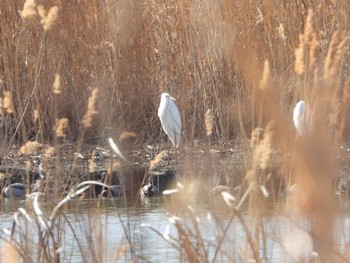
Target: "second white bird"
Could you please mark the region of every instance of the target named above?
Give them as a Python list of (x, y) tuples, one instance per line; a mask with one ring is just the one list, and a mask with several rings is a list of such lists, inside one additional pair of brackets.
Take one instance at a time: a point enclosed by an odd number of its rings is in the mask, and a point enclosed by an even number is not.
[(158, 109), (158, 115), (160, 119), (162, 126), (163, 129), (170, 139), (175, 147), (178, 147), (179, 145), (181, 134), (181, 119), (179, 111), (175, 103), (175, 99), (172, 97), (167, 93), (162, 93), (161, 98), (160, 105)]

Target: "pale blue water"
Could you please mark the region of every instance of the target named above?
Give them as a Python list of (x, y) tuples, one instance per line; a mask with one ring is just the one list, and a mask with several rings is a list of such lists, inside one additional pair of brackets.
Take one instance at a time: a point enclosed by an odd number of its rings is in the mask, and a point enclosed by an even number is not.
[[(129, 205), (125, 206), (124, 198), (107, 199), (99, 201), (95, 200), (72, 200), (63, 210), (65, 216), (60, 216), (55, 229), (60, 229), (59, 234), (55, 234), (55, 239), (60, 245), (60, 262), (128, 262), (135, 258), (139, 262), (186, 262), (186, 257), (170, 244), (179, 245), (179, 235), (177, 229), (169, 220), (169, 216), (162, 198), (155, 197), (143, 201), (137, 206)], [(181, 226), (201, 236), (204, 241), (203, 247), (207, 253), (206, 257), (211, 262), (215, 257), (215, 262), (247, 262), (251, 257), (248, 247), (247, 235), (238, 219), (234, 219), (230, 224), (231, 211), (224, 210), (214, 213), (210, 209), (208, 204), (192, 204), (194, 214), (199, 228), (197, 229), (185, 212), (179, 214)], [(280, 242), (288, 236), (294, 235), (296, 229), (290, 230), (288, 218), (273, 212), (261, 218), (261, 222), (265, 235), (265, 241), (261, 238), (259, 255), (263, 262), (295, 262), (285, 252)], [(13, 214), (21, 207), (25, 208), (34, 220), (34, 215), (30, 205), (31, 201), (19, 200), (3, 200), (0, 205), (0, 248), (2, 249), (1, 262), (6, 258), (5, 241), (10, 239), (5, 230), (11, 229), (13, 221)], [(20, 225), (15, 232), (14, 239), (21, 244), (25, 244), (33, 252), (30, 257), (34, 263), (39, 259), (36, 247), (38, 242), (38, 226), (26, 224), (25, 218), (20, 216)], [(348, 216), (345, 214), (339, 217), (337, 226), (340, 246), (349, 240), (349, 229)], [(252, 220), (243, 208), (242, 216), (249, 229), (249, 234), (254, 235)], [(131, 243), (132, 250), (129, 249), (116, 261), (118, 249)], [(48, 202), (41, 201), (40, 205), (47, 219), (48, 213), (52, 208)], [(197, 251), (201, 251), (201, 244), (194, 238), (190, 238), (192, 243)], [(222, 233), (226, 233), (218, 254), (215, 256), (216, 249), (221, 240)], [(29, 238), (21, 240), (19, 233), (26, 233)], [(308, 228), (307, 224), (303, 224), (302, 227)], [(168, 237), (168, 241), (161, 236)]]

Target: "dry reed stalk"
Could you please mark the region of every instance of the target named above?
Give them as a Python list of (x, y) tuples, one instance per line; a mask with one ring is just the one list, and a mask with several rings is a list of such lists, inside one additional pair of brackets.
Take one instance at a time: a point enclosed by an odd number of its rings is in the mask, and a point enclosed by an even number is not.
[(20, 153), (26, 155), (31, 155), (35, 153), (38, 149), (42, 148), (43, 145), (40, 143), (36, 141), (28, 141), (27, 143), (20, 148)]
[(88, 104), (86, 113), (83, 118), (82, 123), (83, 127), (86, 129), (91, 127), (92, 125), (92, 121), (94, 116), (97, 112), (96, 110), (96, 106), (98, 90), (96, 87), (94, 90), (93, 88), (91, 95), (88, 100)]
[(345, 40), (341, 40), (339, 32), (335, 32), (332, 36), (332, 37), (328, 50), (325, 61), (324, 70), (324, 76), (326, 80), (332, 81), (338, 72), (341, 63), (343, 46), (345, 42)]
[(55, 134), (57, 138), (65, 138), (66, 136), (66, 131), (68, 127), (69, 122), (67, 118), (63, 118), (59, 119), (56, 119), (56, 122), (54, 126)]

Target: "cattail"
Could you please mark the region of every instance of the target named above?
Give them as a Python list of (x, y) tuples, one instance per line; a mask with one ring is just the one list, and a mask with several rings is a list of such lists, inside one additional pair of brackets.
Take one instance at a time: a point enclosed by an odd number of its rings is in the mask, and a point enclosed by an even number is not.
[(41, 23), (45, 32), (51, 29), (53, 25), (56, 21), (58, 16), (59, 9), (57, 6), (51, 7), (48, 13), (46, 11), (44, 7), (44, 6), (41, 5), (37, 7), (39, 15), (41, 18), (40, 24)]
[(162, 150), (164, 151), (162, 151), (156, 155), (154, 159), (150, 161), (150, 166), (149, 170), (151, 170), (151, 171), (155, 169), (158, 164), (162, 159), (163, 157), (166, 153), (166, 151)]
[(88, 167), (89, 173), (94, 173), (96, 170), (95, 155), (95, 150), (94, 150), (91, 155), (91, 157), (89, 161), (89, 165)]
[(98, 89), (94, 89), (92, 92), (90, 98), (89, 96), (87, 111), (83, 118), (82, 123), (84, 128), (88, 128), (92, 126), (92, 122), (93, 116), (97, 113), (96, 108), (96, 103), (98, 91)]
[(35, 0), (26, 0), (24, 4), (23, 9), (21, 13), (22, 18), (24, 19), (37, 15), (36, 7), (36, 3)]
[(20, 148), (20, 153), (26, 155), (31, 155), (33, 154), (39, 149), (43, 146), (42, 144), (36, 141), (28, 141), (27, 143)]
[(305, 36), (301, 35), (299, 37), (299, 45), (297, 49), (295, 51), (295, 65), (294, 69), (296, 74), (301, 75), (305, 72), (305, 63), (304, 59), (305, 53), (305, 48), (304, 37)]
[(331, 78), (335, 76), (340, 66), (341, 57), (343, 45), (344, 45), (344, 41), (340, 41), (340, 37), (338, 32), (335, 32), (332, 36), (332, 38), (328, 50), (325, 62), (324, 70), (325, 78), (327, 79)]
[(212, 113), (210, 109), (208, 109), (205, 114), (205, 124), (206, 132), (206, 136), (210, 137), (212, 133), (213, 125), (213, 117)]
[(4, 98), (3, 99), (3, 105), (4, 109), (8, 112), (6, 113), (14, 113), (14, 109), (12, 97), (11, 93), (8, 91), (4, 91), (3, 94)]
[(52, 90), (54, 94), (60, 94), (61, 92), (61, 87), (60, 74), (55, 74), (55, 78)]
[(272, 82), (270, 67), (269, 61), (267, 60), (265, 60), (264, 65), (264, 69), (261, 81), (259, 86), (261, 90), (266, 90), (271, 86)]
[(68, 127), (68, 124), (69, 122), (67, 118), (63, 118), (59, 119), (56, 119), (56, 121), (54, 127), (55, 133), (57, 138), (62, 137), (66, 137), (66, 133), (65, 132)]

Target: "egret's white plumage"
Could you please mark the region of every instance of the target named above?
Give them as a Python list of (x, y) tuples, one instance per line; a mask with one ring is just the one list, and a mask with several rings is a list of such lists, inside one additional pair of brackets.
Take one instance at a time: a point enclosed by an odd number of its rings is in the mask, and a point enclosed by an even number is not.
[(175, 103), (175, 99), (171, 97), (168, 93), (162, 93), (161, 98), (160, 105), (158, 109), (158, 115), (160, 119), (163, 129), (170, 139), (175, 147), (178, 147), (179, 145), (181, 133), (181, 119), (179, 111)]
[(311, 111), (307, 104), (302, 100), (296, 104), (296, 105), (293, 112), (293, 119), (295, 127), (299, 136), (303, 136), (304, 135), (308, 132), (310, 132), (312, 119), (311, 121)]
[(3, 192), (3, 196), (6, 197), (11, 197), (9, 196), (17, 197), (21, 197), (26, 195), (26, 189), (27, 185), (26, 184), (18, 183), (13, 183), (15, 184), (8, 185), (8, 186), (4, 188)]

